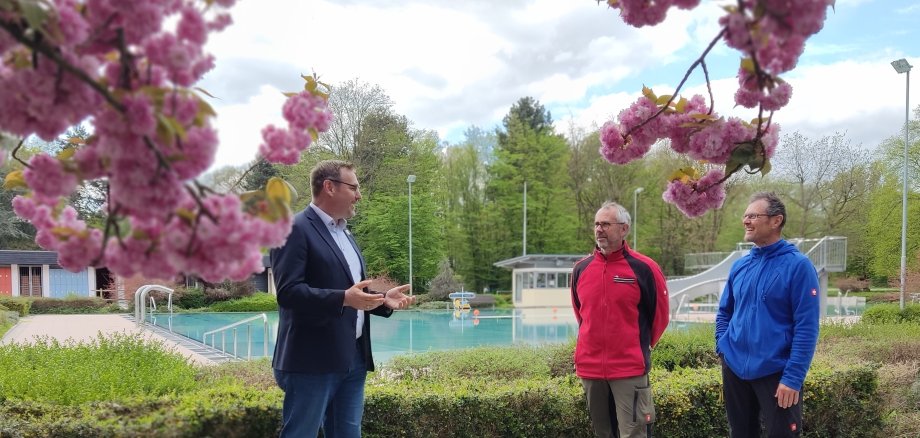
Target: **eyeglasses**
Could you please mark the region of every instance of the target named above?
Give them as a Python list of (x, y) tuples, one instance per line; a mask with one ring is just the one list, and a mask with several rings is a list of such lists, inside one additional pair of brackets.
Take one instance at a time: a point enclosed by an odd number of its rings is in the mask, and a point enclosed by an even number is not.
[(743, 219), (752, 221), (757, 219), (760, 217), (772, 217), (777, 215), (771, 214), (750, 213), (748, 214), (743, 215)]
[(627, 224), (624, 222), (613, 222), (615, 223), (607, 222), (595, 222), (594, 225), (595, 229), (598, 228), (605, 230), (609, 229), (612, 225), (617, 224)]
[(328, 178), (327, 180), (337, 183), (340, 183), (348, 186), (354, 190), (354, 191), (358, 191), (360, 189), (360, 185), (358, 184), (353, 184), (345, 182), (340, 180)]

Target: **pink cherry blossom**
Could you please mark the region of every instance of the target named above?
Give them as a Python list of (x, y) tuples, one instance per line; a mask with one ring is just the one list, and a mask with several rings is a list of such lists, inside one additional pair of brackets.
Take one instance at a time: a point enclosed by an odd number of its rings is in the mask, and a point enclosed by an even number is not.
[(718, 183), (725, 176), (721, 169), (713, 169), (697, 181), (683, 182), (679, 179), (670, 182), (662, 196), (663, 200), (674, 205), (688, 217), (699, 217), (709, 210), (720, 208), (725, 198), (724, 184)]
[(64, 169), (62, 162), (44, 153), (33, 156), (29, 162), (29, 166), (23, 173), (24, 178), (29, 187), (36, 192), (44, 196), (51, 197), (67, 196), (76, 188), (77, 182), (76, 176), (72, 173)]

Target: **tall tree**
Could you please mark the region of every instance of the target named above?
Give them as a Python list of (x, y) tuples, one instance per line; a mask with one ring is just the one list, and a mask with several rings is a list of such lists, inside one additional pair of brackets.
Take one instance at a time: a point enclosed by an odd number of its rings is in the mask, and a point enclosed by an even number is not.
[[(909, 139), (910, 145), (908, 149), (907, 161), (908, 171), (908, 185), (915, 191), (920, 191), (920, 105), (914, 111), (914, 119), (909, 122)], [(892, 172), (897, 174), (899, 179), (903, 173), (903, 166), (905, 162), (904, 151), (904, 135), (902, 126), (901, 133), (890, 137), (883, 142), (880, 149), (884, 161)]]
[(491, 227), (486, 206), (485, 187), (488, 181), (487, 169), (479, 148), (468, 130), (466, 143), (448, 148), (442, 157), (445, 186), (444, 200), (446, 220), (444, 221), (446, 250), (451, 264), (467, 289), (478, 290), (497, 284), (493, 279), (501, 274), (491, 263), (489, 255), (494, 243), (491, 239), (483, 239)]
[(569, 191), (570, 183), (567, 164), (570, 158), (570, 151), (564, 138), (553, 131), (551, 115), (539, 103), (530, 98), (521, 98), (511, 109), (503, 122), (504, 129), (498, 132), (498, 143), (495, 160), (489, 167), (490, 179), (487, 188), (488, 199), (495, 204), (491, 206), (501, 219), (494, 223), (498, 247), (491, 262), (520, 255), (524, 252), (523, 243), (523, 184), (527, 182), (527, 226), (526, 253), (572, 253), (582, 246), (578, 242), (575, 205)]
[(795, 208), (797, 214), (791, 214), (786, 228), (791, 237), (817, 237), (826, 233), (826, 208), (837, 208), (838, 215), (846, 214), (845, 199), (842, 205), (833, 206), (835, 197), (840, 201), (840, 196), (835, 196), (833, 182), (836, 175), (844, 169), (851, 169), (855, 166), (867, 161), (865, 154), (842, 133), (837, 133), (814, 140), (796, 132), (784, 136), (774, 161), (774, 171), (778, 179), (786, 184), (779, 187), (788, 205)]
[(345, 160), (352, 161), (355, 155), (358, 139), (361, 134), (362, 125), (369, 116), (373, 113), (381, 111), (389, 112), (393, 104), (391, 99), (379, 85), (366, 83), (356, 78), (332, 86), (329, 101), (329, 107), (335, 116), (328, 131), (322, 134), (317, 143), (318, 147), (328, 150), (335, 156)]

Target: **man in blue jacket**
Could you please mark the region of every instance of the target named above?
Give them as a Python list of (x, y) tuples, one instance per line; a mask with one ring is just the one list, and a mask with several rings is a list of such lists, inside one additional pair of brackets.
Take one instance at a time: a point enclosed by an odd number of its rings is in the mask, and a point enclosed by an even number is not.
[(801, 435), (802, 425), (801, 389), (816, 348), (820, 313), (817, 272), (809, 259), (780, 237), (786, 221), (786, 207), (774, 193), (758, 193), (753, 195), (743, 217), (744, 240), (755, 244), (750, 253), (733, 265), (724, 289), (716, 318), (716, 350), (722, 359), (723, 389), (731, 437), (761, 437), (761, 418), (770, 437), (793, 437)]

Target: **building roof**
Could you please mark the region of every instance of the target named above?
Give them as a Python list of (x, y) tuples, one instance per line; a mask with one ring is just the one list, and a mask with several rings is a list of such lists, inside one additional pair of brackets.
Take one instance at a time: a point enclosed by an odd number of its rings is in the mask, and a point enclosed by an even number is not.
[(557, 255), (551, 254), (530, 254), (503, 260), (493, 263), (494, 266), (508, 269), (539, 268), (543, 267), (548, 268), (567, 267), (571, 267), (578, 261), (589, 255), (587, 254), (580, 254), (576, 255), (568, 254)]
[(58, 260), (58, 254), (53, 251), (10, 250), (0, 250), (0, 265), (9, 265), (13, 264), (22, 265), (50, 265), (57, 266)]

